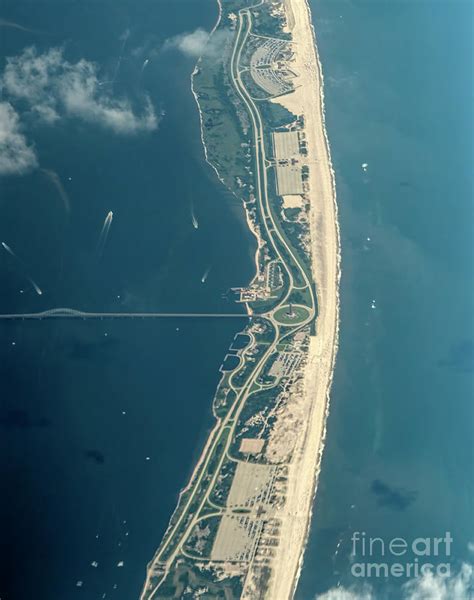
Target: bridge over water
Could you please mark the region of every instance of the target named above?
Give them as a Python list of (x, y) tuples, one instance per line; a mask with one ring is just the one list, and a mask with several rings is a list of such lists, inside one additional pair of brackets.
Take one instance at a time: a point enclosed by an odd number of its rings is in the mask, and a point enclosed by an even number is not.
[(32, 313), (22, 313), (0, 314), (0, 320), (36, 320), (64, 318), (69, 319), (150, 319), (175, 318), (229, 318), (246, 319), (253, 318), (249, 315), (240, 313), (180, 313), (148, 312), (89, 312), (81, 311), (69, 308), (56, 308), (40, 312)]

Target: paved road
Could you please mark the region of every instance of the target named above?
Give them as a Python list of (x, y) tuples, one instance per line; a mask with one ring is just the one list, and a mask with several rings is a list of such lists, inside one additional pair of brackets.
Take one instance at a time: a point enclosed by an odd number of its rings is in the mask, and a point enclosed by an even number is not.
[[(282, 340), (293, 332), (314, 320), (316, 303), (311, 283), (299, 258), (285, 240), (277, 217), (273, 214), (268, 195), (268, 187), (263, 123), (258, 109), (244, 85), (241, 79), (239, 66), (242, 52), (252, 27), (252, 15), (248, 9), (241, 9), (239, 13), (239, 23), (231, 59), (231, 77), (236, 91), (248, 111), (252, 124), (256, 156), (255, 159), (256, 195), (262, 223), (269, 243), (273, 248), (288, 276), (289, 284), (287, 292), (276, 307), (272, 311), (261, 316), (269, 320), (275, 329), (275, 337), (257, 363), (241, 389), (237, 390), (230, 384), (237, 397), (225, 416), (219, 420), (210, 435), (189, 484), (191, 491), (175, 523), (170, 528), (158, 551), (149, 566), (145, 587), (140, 600), (153, 600), (172, 567), (174, 561), (183, 550), (183, 545), (200, 519), (198, 515), (204, 506), (217, 479), (221, 467), (226, 457), (234, 459), (228, 454), (235, 429), (241, 412), (266, 362)], [(306, 307), (308, 314), (307, 318), (299, 321), (291, 331), (282, 334), (275, 313), (287, 304), (293, 289), (305, 289), (309, 290), (311, 305)], [(209, 480), (205, 484), (205, 491), (200, 490), (207, 474), (207, 470), (215, 450), (224, 434), (227, 435), (218, 464)], [(295, 284), (293, 273), (279, 250), (279, 245), (284, 248), (290, 258), (298, 268), (306, 286), (298, 288)], [(151, 591), (146, 589), (152, 578), (157, 577)], [(157, 576), (156, 567), (160, 568), (161, 574)]]
[(70, 309), (52, 309), (50, 310), (34, 313), (22, 313), (0, 314), (0, 320), (33, 320), (56, 319), (62, 318), (66, 319), (154, 319), (169, 318), (230, 318), (249, 319), (253, 316), (242, 313), (164, 313), (142, 312), (138, 313), (128, 312), (87, 312)]

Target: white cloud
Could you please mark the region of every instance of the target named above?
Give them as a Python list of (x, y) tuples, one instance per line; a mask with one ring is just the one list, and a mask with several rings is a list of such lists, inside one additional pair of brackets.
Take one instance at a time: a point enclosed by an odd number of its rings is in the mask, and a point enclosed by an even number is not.
[(362, 588), (357, 590), (354, 588), (347, 589), (343, 587), (332, 588), (325, 593), (317, 596), (315, 600), (375, 600), (373, 595), (369, 586), (363, 586)]
[(467, 600), (469, 597), (469, 592), (473, 590), (474, 585), (473, 566), (464, 563), (458, 573), (450, 577), (446, 577), (430, 573), (425, 574), (421, 577), (410, 581), (404, 586), (405, 596), (405, 600)]
[(64, 116), (75, 117), (87, 122), (97, 124), (122, 134), (131, 134), (143, 131), (151, 131), (157, 128), (158, 121), (149, 97), (145, 97), (141, 110), (137, 115), (129, 100), (122, 98), (115, 98), (99, 80), (97, 65), (84, 59), (72, 64), (65, 59), (61, 48), (53, 48), (40, 55), (33, 46), (24, 50), (20, 56), (8, 57), (2, 81), (4, 90), (10, 97), (26, 101), (34, 114), (47, 123), (53, 123)]
[[(405, 600), (467, 600), (474, 589), (474, 570), (472, 565), (463, 563), (459, 571), (455, 574), (451, 576), (445, 576), (430, 572), (424, 574), (418, 578), (412, 579), (402, 586), (402, 598)], [(318, 595), (314, 600), (375, 600), (376, 596), (368, 585), (358, 588), (353, 587), (349, 588), (339, 587), (330, 589), (322, 595)]]
[(187, 56), (198, 57), (202, 55), (209, 37), (209, 33), (200, 28), (193, 31), (195, 32), (189, 33), (181, 34), (169, 39), (165, 43), (165, 49), (171, 48), (175, 48)]
[(164, 50), (172, 49), (176, 49), (186, 56), (191, 57), (198, 58), (204, 55), (217, 57), (223, 54), (224, 46), (232, 35), (231, 32), (218, 31), (213, 33), (210, 38), (209, 33), (201, 28), (199, 28), (192, 32), (181, 34), (168, 39), (164, 45)]
[(29, 146), (25, 137), (22, 133), (18, 115), (12, 106), (7, 102), (0, 102), (0, 175), (21, 174), (37, 166), (37, 161), (36, 154), (33, 148)]

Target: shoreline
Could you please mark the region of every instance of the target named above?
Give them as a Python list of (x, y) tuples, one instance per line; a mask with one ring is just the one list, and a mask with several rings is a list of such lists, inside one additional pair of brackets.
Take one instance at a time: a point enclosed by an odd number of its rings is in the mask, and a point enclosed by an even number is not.
[[(324, 100), (324, 79), (310, 7), (308, 0), (285, 0), (285, 8), (292, 13), (291, 17), (296, 69), (300, 86), (293, 93), (272, 100), (296, 114), (305, 114), (305, 129), (310, 149), (307, 162), (314, 162), (310, 169), (310, 222), (313, 278), (316, 284), (318, 302), (317, 335), (309, 350), (305, 381), (305, 395), (309, 401), (308, 426), (292, 467), (293, 481), (289, 487), (285, 512), (286, 532), (282, 526), (278, 557), (275, 557), (273, 574), (267, 597), (278, 600), (285, 600), (294, 597), (301, 573), (313, 515), (327, 431), (327, 422), (330, 406), (330, 396), (338, 347), (340, 302), (339, 289), (341, 274), (341, 248), (335, 178), (326, 128)], [(323, 175), (318, 185), (316, 172)], [(319, 243), (319, 235), (323, 238), (323, 243)], [(320, 157), (316, 164), (315, 156)]]
[[(299, 454), (299, 458), (292, 466), (296, 476), (306, 470), (307, 477), (294, 477), (297, 481), (305, 479), (303, 490), (296, 486), (291, 498), (287, 496), (286, 511), (287, 533), (281, 535), (279, 552), (273, 563), (273, 571), (266, 597), (275, 600), (290, 600), (294, 596), (304, 563), (304, 555), (310, 532), (324, 449), (330, 405), (330, 396), (338, 347), (339, 323), (339, 287), (341, 275), (341, 251), (335, 179), (325, 121), (323, 70), (318, 51), (311, 10), (308, 0), (284, 0), (286, 10), (291, 10), (293, 30), (299, 26), (301, 30), (293, 39), (296, 57), (306, 51), (307, 64), (299, 65), (303, 73), (297, 77), (305, 80), (295, 92), (274, 98), (273, 102), (280, 104), (296, 115), (302, 113), (305, 117), (305, 132), (318, 132), (322, 137), (324, 161), (321, 167), (329, 177), (329, 186), (323, 193), (325, 214), (324, 225), (326, 230), (332, 229), (332, 243), (318, 247), (316, 241), (321, 223), (321, 214), (316, 209), (320, 200), (315, 183), (315, 168), (310, 168), (310, 220), (312, 264), (313, 278), (316, 284), (319, 314), (317, 318), (317, 329), (324, 320), (326, 303), (321, 301), (321, 288), (324, 288), (324, 297), (332, 287), (332, 313), (327, 320), (326, 335), (317, 335), (309, 349), (305, 380), (305, 397), (317, 399), (310, 402), (308, 413), (308, 426), (304, 434), (304, 444), (295, 449), (295, 455)], [(206, 161), (212, 168), (221, 183), (225, 184), (217, 169), (209, 160), (202, 127), (202, 114), (197, 95), (193, 87), (193, 78), (199, 67), (199, 59), (191, 77), (191, 85), (198, 109), (201, 126), (201, 137)], [(334, 253), (331, 278), (323, 265), (318, 264), (318, 260), (329, 245)], [(259, 236), (253, 228), (244, 205), (248, 226), (257, 239), (256, 260), (256, 276), (258, 271)], [(219, 7), (219, 15), (210, 36), (220, 24), (222, 16), (222, 0), (216, 0)], [(304, 507), (295, 506), (301, 497), (305, 503)], [(296, 95), (301, 96), (299, 108), (294, 101)], [(316, 154), (313, 146), (307, 162), (311, 162), (311, 156)], [(313, 139), (311, 145), (318, 147), (318, 143)], [(317, 115), (310, 109), (317, 106)], [(304, 77), (305, 68), (311, 74)], [(313, 119), (307, 117), (313, 112)]]
[[(301, 394), (305, 426), (298, 428), (298, 436), (288, 468), (286, 503), (279, 508), (278, 517), (281, 523), (279, 541), (270, 564), (272, 573), (263, 596), (269, 600), (290, 600), (294, 596), (303, 565), (305, 550), (309, 535), (323, 454), (331, 388), (338, 346), (340, 261), (341, 254), (335, 181), (325, 124), (323, 75), (308, 0), (282, 0), (290, 23), (294, 53), (292, 65), (296, 74), (294, 92), (271, 99), (296, 116), (303, 115), (308, 154), (300, 163), (309, 165), (309, 213), (312, 281), (316, 284), (318, 315), (316, 319), (316, 335), (310, 338)], [(187, 484), (179, 493), (178, 501), (160, 545), (147, 569), (147, 575), (141, 598), (148, 597), (155, 564), (159, 559), (163, 544), (178, 524), (172, 521), (176, 515), (185, 514), (186, 506), (181, 513), (180, 507), (185, 495), (193, 486), (223, 421), (212, 408), (216, 420)], [(198, 109), (202, 144), (206, 163), (211, 166), (219, 182), (229, 189), (216, 167), (209, 159), (204, 132), (203, 112), (194, 85), (194, 77), (199, 73), (202, 56), (197, 62), (191, 75), (191, 89)], [(244, 209), (248, 227), (257, 240), (254, 280), (259, 274), (259, 254), (262, 242), (258, 227), (253, 221), (244, 202)], [(254, 590), (251, 582), (252, 564), (251, 560), (244, 582), (241, 598), (252, 599)], [(215, 32), (222, 20), (223, 10), (221, 0), (216, 0), (220, 11), (209, 37)], [(250, 305), (246, 303), (247, 313), (251, 312)], [(156, 587), (149, 597), (154, 597)]]
[[(199, 71), (199, 65), (202, 58), (202, 54), (197, 60), (193, 70), (190, 76), (191, 86), (191, 90), (198, 109), (200, 125), (200, 132), (201, 142), (203, 147), (205, 160), (215, 173), (219, 181), (227, 188), (225, 183), (216, 167), (208, 160), (208, 152), (204, 137), (204, 131), (203, 116), (199, 102), (199, 98), (194, 88), (194, 77)], [(221, 0), (216, 0), (218, 7), (218, 15), (215, 23), (207, 38), (207, 42), (215, 32), (221, 22), (222, 14), (222, 7)]]
[[(202, 57), (202, 54), (198, 59), (190, 76), (191, 86), (191, 91), (197, 106), (200, 125), (200, 136), (203, 149), (205, 162), (209, 165), (216, 175), (219, 182), (239, 200), (238, 196), (229, 188), (216, 167), (208, 158), (208, 151), (204, 136), (204, 132), (203, 115), (199, 101), (199, 97), (194, 88), (194, 77), (198, 74)], [(261, 237), (250, 217), (248, 209), (244, 202), (245, 218), (249, 229), (256, 239), (256, 246), (254, 258), (255, 264), (255, 275), (251, 278), (250, 283), (258, 276), (259, 270), (259, 258), (262, 242)], [(208, 42), (219, 26), (222, 18), (222, 0), (216, 0), (218, 7), (218, 15), (215, 23), (208, 36)], [(253, 313), (247, 302), (245, 303), (247, 315)]]

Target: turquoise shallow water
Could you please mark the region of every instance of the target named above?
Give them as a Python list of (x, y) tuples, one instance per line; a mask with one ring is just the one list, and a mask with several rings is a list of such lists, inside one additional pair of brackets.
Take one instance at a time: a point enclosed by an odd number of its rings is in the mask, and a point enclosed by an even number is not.
[[(351, 574), (351, 562), (362, 560), (360, 545), (353, 558), (351, 536), (358, 531), (384, 540), (442, 536), (449, 530), (454, 539), (450, 558), (453, 572), (464, 562), (473, 562), (467, 545), (474, 540), (472, 517), (474, 505), (473, 363), (474, 355), (472, 304), (473, 230), (472, 4), (465, 2), (388, 2), (313, 0), (311, 4), (325, 76), (327, 124), (337, 181), (343, 252), (341, 295), (341, 336), (328, 425), (328, 435), (314, 516), (297, 598), (308, 600), (339, 585), (360, 591), (360, 580)], [(403, 598), (402, 579), (368, 578), (378, 600)], [(372, 561), (384, 562), (378, 550)], [(441, 555), (430, 562), (445, 562)]]

